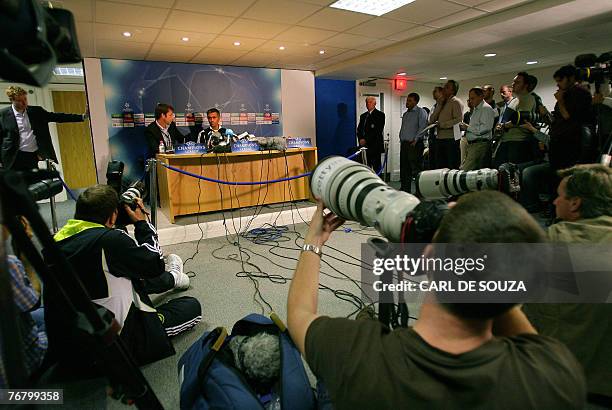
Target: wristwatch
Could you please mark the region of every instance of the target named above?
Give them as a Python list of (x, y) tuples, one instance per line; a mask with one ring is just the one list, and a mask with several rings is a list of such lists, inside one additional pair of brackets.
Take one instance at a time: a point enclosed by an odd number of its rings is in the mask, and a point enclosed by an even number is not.
[(316, 255), (321, 256), (322, 256), (322, 253), (321, 248), (318, 247), (318, 246), (311, 244), (304, 244), (302, 248), (302, 251), (311, 251), (315, 253)]

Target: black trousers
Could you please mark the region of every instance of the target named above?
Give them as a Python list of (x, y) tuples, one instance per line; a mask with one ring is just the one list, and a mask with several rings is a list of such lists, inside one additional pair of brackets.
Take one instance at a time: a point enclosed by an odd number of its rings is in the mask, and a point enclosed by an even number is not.
[(30, 152), (18, 151), (15, 160), (11, 169), (18, 171), (23, 171), (30, 170), (38, 168), (38, 154), (35, 152)]
[(419, 140), (414, 146), (409, 142), (404, 141), (400, 142), (400, 170), (401, 190), (409, 193), (411, 192), (412, 178), (416, 176), (422, 169), (422, 163), (424, 146), (422, 141)]
[(375, 151), (368, 149), (366, 152), (367, 160), (368, 164), (367, 165), (373, 169), (375, 173), (378, 173), (381, 169), (382, 164), (381, 163), (381, 152), (379, 151)]
[(435, 144), (435, 169), (445, 168), (454, 169), (459, 169), (460, 161), (460, 148), (459, 141), (452, 139), (436, 139)]
[[(201, 321), (201, 306), (198, 300), (192, 297), (186, 296), (176, 298), (156, 307), (156, 309), (168, 336), (174, 336), (190, 329)], [(156, 277), (143, 280), (144, 289), (150, 294), (158, 294), (173, 289), (174, 285), (174, 278), (170, 272), (164, 272), (163, 274)]]

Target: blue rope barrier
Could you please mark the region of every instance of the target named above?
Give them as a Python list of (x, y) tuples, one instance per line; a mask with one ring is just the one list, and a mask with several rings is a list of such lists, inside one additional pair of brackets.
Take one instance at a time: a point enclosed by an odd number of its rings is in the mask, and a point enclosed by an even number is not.
[[(312, 172), (305, 173), (290, 177), (281, 178), (272, 180), (253, 182), (232, 182), (219, 180), (192, 173), (169, 165), (165, 163), (161, 162), (160, 164), (166, 168), (179, 173), (199, 179), (210, 182), (226, 185), (263, 185), (273, 183), (288, 181), (305, 177), (312, 175)], [(382, 167), (376, 175), (380, 175), (384, 169), (386, 162), (387, 158), (385, 155), (385, 160)], [(346, 158), (348, 159), (352, 159), (362, 152), (357, 150), (357, 152)]]
[(62, 183), (66, 191), (71, 198), (72, 200), (76, 201), (77, 199), (70, 189), (68, 187), (65, 182), (61, 177), (62, 176), (58, 176)]

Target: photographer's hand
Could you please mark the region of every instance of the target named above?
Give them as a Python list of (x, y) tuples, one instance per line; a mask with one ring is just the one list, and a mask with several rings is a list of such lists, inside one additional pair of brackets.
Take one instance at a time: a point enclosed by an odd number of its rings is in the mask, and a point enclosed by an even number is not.
[(312, 244), (321, 247), (329, 238), (332, 232), (346, 221), (331, 212), (325, 215), (323, 214), (324, 206), (322, 201), (317, 198), (317, 209), (312, 218), (310, 226), (305, 238), (305, 244)]
[(144, 209), (144, 205), (141, 198), (136, 198), (136, 202), (137, 206), (135, 210), (132, 210), (128, 204), (124, 204), (124, 208), (128, 216), (133, 223), (140, 221), (146, 221), (146, 213)]

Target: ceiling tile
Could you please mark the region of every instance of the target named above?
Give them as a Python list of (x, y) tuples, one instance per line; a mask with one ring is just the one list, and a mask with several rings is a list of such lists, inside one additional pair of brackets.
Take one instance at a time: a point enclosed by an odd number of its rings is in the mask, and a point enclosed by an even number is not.
[(246, 51), (240, 50), (227, 50), (221, 49), (205, 48), (192, 59), (191, 62), (202, 64), (228, 64), (240, 57), (246, 54)]
[(530, 0), (492, 0), (478, 5), (478, 8), (487, 11), (492, 12), (500, 10), (528, 2)]
[(316, 44), (337, 34), (337, 32), (312, 28), (295, 26), (275, 37), (275, 40), (283, 41), (287, 41), (306, 44)]
[(200, 47), (171, 45), (167, 44), (154, 44), (146, 58), (147, 60), (164, 61), (190, 61), (201, 49)]
[(168, 18), (164, 27), (169, 29), (208, 33), (219, 33), (226, 29), (233, 20), (231, 17), (222, 17), (183, 11), (173, 10)]
[(373, 18), (372, 16), (360, 13), (330, 8), (324, 8), (299, 23), (302, 26), (312, 27), (338, 31), (344, 31)]
[(366, 51), (375, 51), (389, 46), (395, 43), (396, 42), (389, 40), (385, 39), (381, 39), (356, 47), (357, 50)]
[(426, 23), (430, 26), (441, 28), (464, 22), (478, 17), (486, 15), (486, 12), (481, 11), (474, 9), (467, 9), (457, 13)]
[(214, 2), (214, 4), (200, 0), (177, 0), (173, 8), (179, 10), (191, 11), (216, 15), (237, 17), (241, 15), (249, 6), (255, 2), (255, 0), (226, 0)]
[[(256, 39), (238, 36), (233, 36), (219, 35), (207, 46), (209, 47), (219, 49), (234, 50), (234, 51), (238, 50), (244, 52), (250, 51), (263, 44), (267, 40), (261, 39)], [(237, 41), (240, 42), (240, 46), (236, 46), (233, 44)]]
[(95, 56), (95, 44), (93, 32), (93, 23), (89, 22), (76, 22), (75, 24), (77, 32), (77, 36), (80, 50), (83, 57), (91, 57)]
[(257, 51), (250, 52), (239, 58), (234, 61), (233, 64), (250, 66), (263, 67), (272, 64), (278, 60), (278, 55), (271, 53), (267, 53), (256, 50)]
[(377, 40), (376, 38), (367, 37), (354, 35), (352, 34), (343, 33), (322, 42), (321, 41), (321, 45), (341, 48), (354, 49), (358, 47)]
[(150, 44), (146, 43), (127, 42), (111, 40), (96, 40), (95, 43), (97, 56), (101, 58), (109, 58), (130, 59), (143, 60), (150, 47)]
[[(321, 48), (320, 46), (308, 45), (301, 43), (295, 43), (283, 41), (274, 40), (270, 40), (265, 43), (256, 49), (259, 51), (276, 55), (280, 58), (285, 55), (293, 55), (312, 56), (319, 53), (318, 52)], [(285, 48), (283, 51), (278, 48), (283, 45)]]
[(53, 6), (57, 8), (61, 8), (66, 9), (72, 12), (76, 21), (93, 21), (93, 0), (63, 0), (59, 1), (52, 1)]
[(402, 41), (417, 37), (426, 33), (436, 30), (435, 28), (426, 26), (417, 26), (403, 32), (396, 33), (388, 37), (389, 40), (396, 41)]
[(401, 32), (416, 26), (415, 24), (405, 22), (401, 21), (388, 19), (380, 17), (377, 17), (347, 31), (347, 33), (379, 38), (383, 38), (388, 37), (394, 33)]
[(258, 0), (255, 4), (248, 9), (241, 17), (279, 23), (294, 24), (303, 19), (309, 16), (321, 8), (321, 6), (287, 0)]
[(323, 6), (327, 6), (335, 2), (337, 0), (300, 0), (301, 2), (315, 4)]
[(461, 4), (459, 5), (463, 5), (471, 7), (477, 6), (481, 4), (485, 3), (490, 0), (450, 0), (451, 2)]
[(391, 12), (386, 14), (385, 17), (405, 21), (422, 24), (432, 20), (438, 19), (465, 9), (466, 7), (443, 0), (416, 0), (416, 1)]
[(169, 10), (165, 9), (149, 7), (113, 3), (102, 1), (96, 1), (95, 14), (96, 22), (112, 24), (135, 26), (150, 27), (160, 28), (165, 20)]
[(271, 39), (283, 31), (291, 27), (290, 25), (258, 21), (256, 20), (244, 19), (240, 18), (235, 21), (222, 33), (226, 35), (236, 35), (254, 38)]
[(172, 7), (172, 2), (165, 0), (111, 0), (115, 3), (120, 3), (136, 5), (151, 7), (168, 8), (168, 9)]
[[(327, 46), (318, 46), (313, 50), (315, 55), (319, 57), (319, 60), (326, 59), (336, 56), (337, 56), (348, 51), (347, 49), (331, 47)], [(319, 51), (324, 49), (325, 53), (320, 55)]]
[[(142, 27), (138, 27), (126, 25), (115, 25), (111, 24), (95, 23), (94, 26), (94, 34), (96, 39), (112, 40), (121, 41), (146, 43), (150, 43), (154, 42), (160, 30), (155, 28)], [(125, 37), (122, 33), (126, 31), (132, 33), (132, 37)]]
[[(218, 35), (207, 33), (202, 33), (187, 31), (174, 30), (166, 29), (162, 29), (159, 34), (158, 38), (155, 42), (159, 44), (174, 44), (184, 46), (196, 46), (201, 48), (206, 46)], [(182, 40), (183, 36), (189, 38), (188, 43)]]

